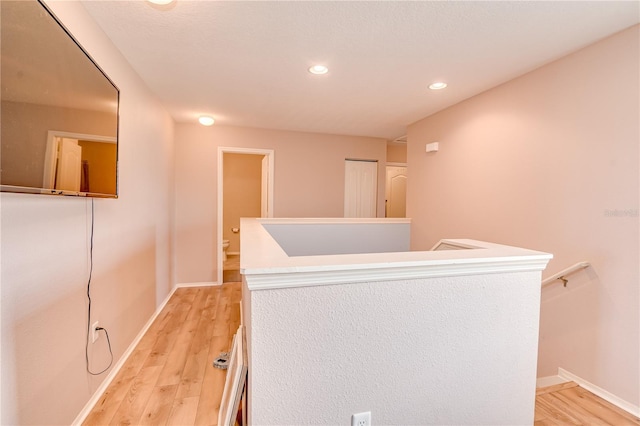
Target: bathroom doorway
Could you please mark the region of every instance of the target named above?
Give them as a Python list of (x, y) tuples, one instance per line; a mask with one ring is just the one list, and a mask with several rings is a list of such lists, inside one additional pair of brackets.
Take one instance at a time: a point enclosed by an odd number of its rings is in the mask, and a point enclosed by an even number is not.
[(218, 153), (218, 176), (217, 255), (218, 283), (241, 281), (239, 272), (240, 260), (240, 217), (272, 217), (273, 205), (273, 151), (247, 148), (221, 148)]

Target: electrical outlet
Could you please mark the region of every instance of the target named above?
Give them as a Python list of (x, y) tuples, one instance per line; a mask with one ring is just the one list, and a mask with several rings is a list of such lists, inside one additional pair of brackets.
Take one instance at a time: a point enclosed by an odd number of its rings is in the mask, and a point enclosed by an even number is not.
[(95, 343), (99, 337), (99, 333), (97, 329), (98, 327), (99, 322), (97, 321), (92, 324), (91, 331), (92, 343)]
[(354, 414), (352, 415), (351, 422), (351, 426), (371, 426), (371, 412), (369, 411), (370, 412), (365, 412)]

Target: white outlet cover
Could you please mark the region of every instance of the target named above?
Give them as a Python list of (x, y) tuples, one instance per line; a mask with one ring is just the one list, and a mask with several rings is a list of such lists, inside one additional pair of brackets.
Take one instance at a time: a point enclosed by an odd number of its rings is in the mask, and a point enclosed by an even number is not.
[(351, 426), (371, 426), (371, 412), (369, 411), (370, 412), (365, 412), (353, 414), (351, 420)]
[(99, 336), (99, 333), (97, 329), (99, 322), (97, 321), (92, 324), (92, 329), (91, 327), (92, 333), (92, 343), (94, 343), (98, 340)]

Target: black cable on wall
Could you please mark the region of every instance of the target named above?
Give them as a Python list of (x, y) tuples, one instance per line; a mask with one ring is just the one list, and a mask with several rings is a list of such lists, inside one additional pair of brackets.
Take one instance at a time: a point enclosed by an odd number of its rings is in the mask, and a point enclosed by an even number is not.
[(108, 366), (99, 372), (95, 372), (91, 370), (89, 361), (88, 350), (91, 331), (91, 307), (92, 303), (91, 294), (91, 283), (93, 267), (93, 257), (94, 235), (94, 215), (95, 217), (94, 208), (94, 199), (91, 197), (91, 217), (90, 240), (90, 245), (89, 254), (90, 264), (89, 275), (87, 283), (87, 297), (88, 301), (87, 316), (87, 331), (85, 348), (86, 370), (90, 375), (99, 375), (107, 371), (111, 366), (113, 362), (113, 356), (109, 336), (107, 330), (102, 327), (97, 327), (96, 330), (104, 332), (107, 340), (110, 356), (110, 360)]

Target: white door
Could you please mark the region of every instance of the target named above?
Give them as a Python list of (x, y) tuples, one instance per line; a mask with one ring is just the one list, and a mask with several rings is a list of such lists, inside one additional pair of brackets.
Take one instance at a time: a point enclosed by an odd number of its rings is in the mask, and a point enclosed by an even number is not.
[(81, 157), (82, 149), (78, 144), (78, 140), (67, 138), (61, 138), (58, 145), (59, 150), (55, 189), (79, 192), (81, 183)]
[(377, 161), (367, 161), (345, 160), (345, 184), (344, 217), (358, 217), (362, 218), (371, 217), (376, 217), (377, 205), (377, 171), (378, 165)]
[(407, 166), (387, 166), (386, 171), (386, 217), (398, 218), (402, 218), (406, 217), (406, 196), (407, 174)]

